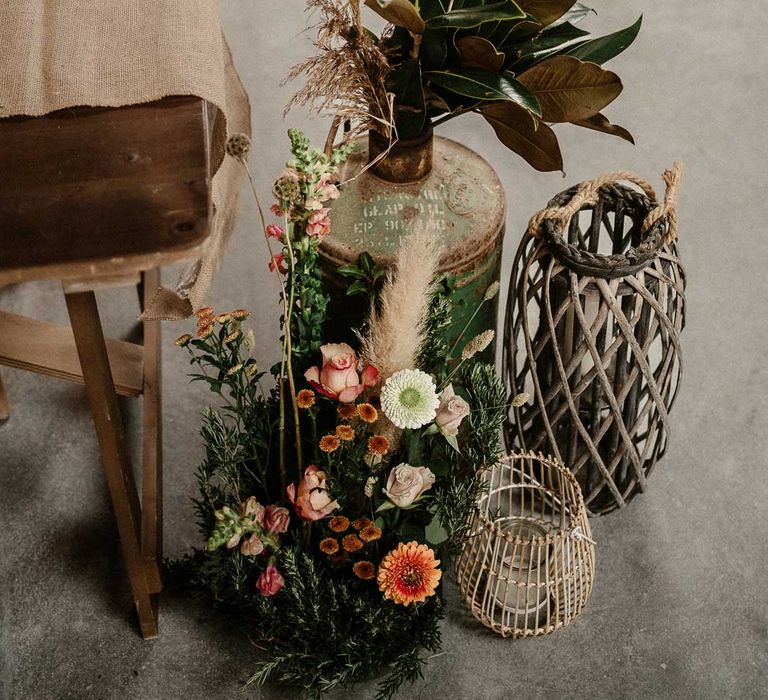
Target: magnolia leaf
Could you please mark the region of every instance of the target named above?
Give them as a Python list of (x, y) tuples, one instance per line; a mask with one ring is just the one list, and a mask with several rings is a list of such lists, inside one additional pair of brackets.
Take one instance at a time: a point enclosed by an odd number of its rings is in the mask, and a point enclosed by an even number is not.
[(553, 130), (544, 123), (540, 123), (526, 110), (513, 102), (496, 102), (483, 107), (480, 112), (492, 127), (500, 141), (508, 148), (522, 157), (535, 169), (542, 172), (563, 171), (563, 162), (557, 138)]
[(513, 72), (518, 73), (554, 54), (563, 53), (577, 44), (584, 43), (589, 34), (569, 23), (554, 28), (550, 28), (543, 32), (537, 37), (523, 45), (520, 56), (509, 68)]
[(508, 73), (502, 74), (475, 69), (462, 69), (454, 71), (440, 71), (424, 72), (425, 76), (434, 83), (458, 94), (478, 100), (508, 100), (519, 104), (537, 115), (541, 115), (541, 109), (535, 96), (531, 91)]
[(413, 34), (421, 34), (424, 30), (425, 24), (415, 6), (408, 0), (365, 0), (365, 5), (367, 6), (387, 21), (396, 26), (403, 27)]
[(526, 12), (531, 15), (543, 26), (549, 26), (564, 15), (576, 4), (576, 0), (517, 0), (521, 8)]
[(489, 41), (481, 37), (475, 36), (466, 36), (454, 41), (462, 60), (462, 66), (464, 67), (485, 69), (494, 72), (500, 71), (503, 65), (505, 59), (505, 55), (497, 51), (495, 46)]
[(443, 112), (447, 112), (451, 111), (450, 107), (444, 99), (429, 88), (425, 88), (424, 93), (425, 101), (425, 105), (428, 110), (437, 110)]
[(627, 141), (635, 145), (634, 139), (629, 131), (623, 127), (611, 123), (601, 112), (587, 119), (571, 122), (576, 125), (604, 133), (614, 135)]
[(529, 88), (537, 97), (541, 106), (541, 117), (548, 122), (568, 122), (584, 120), (598, 113), (621, 93), (623, 87), (620, 79), (615, 73), (605, 70), (593, 63), (587, 63), (566, 55), (558, 55), (546, 59), (530, 68), (518, 76), (520, 82)]
[(643, 19), (641, 15), (635, 23), (625, 29), (606, 36), (594, 39), (570, 50), (567, 54), (582, 60), (587, 61), (601, 65), (619, 54), (631, 45), (639, 33)]
[(449, 534), (443, 526), (438, 515), (436, 514), (425, 528), (425, 536), (428, 542), (433, 545), (437, 545), (448, 540)]
[(556, 21), (549, 26), (554, 27), (566, 22), (569, 22), (575, 24), (583, 20), (590, 12), (597, 13), (594, 9), (587, 6), (582, 3), (578, 2), (573, 5), (573, 7)]
[(427, 20), (426, 24), (429, 28), (438, 29), (462, 29), (476, 27), (486, 22), (505, 21), (523, 19), (527, 16), (513, 0), (504, 0), (500, 2), (455, 9)]

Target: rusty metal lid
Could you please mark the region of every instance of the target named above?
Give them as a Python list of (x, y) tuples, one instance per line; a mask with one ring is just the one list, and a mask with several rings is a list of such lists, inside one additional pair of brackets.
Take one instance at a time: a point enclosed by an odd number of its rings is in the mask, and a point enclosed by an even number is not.
[(440, 270), (461, 274), (497, 246), (502, 235), (506, 212), (505, 194), (498, 176), (488, 162), (466, 146), (438, 135), (434, 140), (433, 170), (420, 181), (408, 183), (394, 183), (376, 177), (369, 170), (354, 178), (364, 167), (367, 161), (366, 139), (356, 140), (355, 149), (340, 172), (340, 180), (346, 183), (339, 198), (331, 205), (332, 234), (323, 241), (319, 252), (327, 261), (337, 265), (355, 263), (361, 252), (368, 251), (380, 264), (392, 265), (399, 249), (401, 236), (408, 233), (414, 221), (421, 217), (427, 220), (438, 220), (445, 247), (441, 260)]

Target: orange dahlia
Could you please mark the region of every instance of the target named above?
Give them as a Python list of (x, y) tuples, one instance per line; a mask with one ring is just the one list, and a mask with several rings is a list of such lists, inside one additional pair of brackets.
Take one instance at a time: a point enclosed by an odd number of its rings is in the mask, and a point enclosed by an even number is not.
[(313, 406), (316, 401), (315, 394), (312, 390), (304, 389), (299, 391), (296, 398), (297, 402), (297, 406), (301, 409), (307, 409)]
[(389, 441), (385, 436), (381, 435), (374, 435), (368, 439), (368, 452), (374, 455), (383, 455), (387, 453), (389, 449)]
[(334, 532), (339, 533), (346, 531), (350, 527), (350, 522), (348, 518), (344, 516), (336, 516), (331, 518), (328, 524), (329, 528)]
[(358, 551), (363, 548), (364, 544), (360, 538), (357, 535), (351, 534), (345, 536), (342, 541), (343, 547), (345, 551), (350, 552), (354, 552)]
[(358, 414), (362, 420), (368, 423), (374, 423), (378, 418), (378, 413), (376, 409), (369, 403), (362, 403), (357, 408)]
[(357, 406), (354, 404), (340, 404), (337, 409), (337, 413), (342, 420), (348, 420), (352, 418), (356, 415), (357, 411)]
[(351, 426), (347, 425), (339, 425), (336, 429), (336, 436), (344, 441), (350, 441), (354, 440), (355, 436), (355, 431)]
[(378, 575), (378, 585), (385, 598), (406, 606), (412, 603), (423, 602), (434, 594), (441, 577), (439, 568), (440, 561), (435, 559), (434, 552), (425, 545), (414, 541), (407, 543), (400, 543), (396, 549), (389, 552), (380, 565)]
[(371, 524), (360, 530), (359, 535), (360, 539), (366, 543), (374, 541), (380, 539), (382, 535), (382, 530), (379, 528)]
[(375, 566), (369, 561), (364, 560), (355, 563), (352, 568), (355, 575), (364, 580), (370, 580), (374, 578), (375, 574)]
[(319, 446), (322, 451), (329, 453), (333, 452), (339, 448), (340, 444), (339, 438), (334, 435), (325, 435), (320, 439)]
[(336, 553), (339, 549), (339, 544), (337, 540), (331, 537), (327, 537), (329, 538), (325, 538), (320, 542), (319, 547), (322, 552), (327, 555), (331, 555)]

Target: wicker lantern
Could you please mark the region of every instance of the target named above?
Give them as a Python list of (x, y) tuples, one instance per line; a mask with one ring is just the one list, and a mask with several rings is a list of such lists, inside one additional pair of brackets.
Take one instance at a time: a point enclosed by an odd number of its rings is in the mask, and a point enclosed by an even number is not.
[[(629, 173), (614, 173), (556, 195), (547, 208), (535, 216), (520, 245), (514, 263), (505, 323), (504, 376), (511, 393), (528, 392), (532, 401), (512, 409), (505, 436), (509, 447), (553, 452), (575, 474), (590, 514), (604, 514), (624, 505), (637, 493), (645, 490), (648, 475), (665, 452), (669, 436), (669, 415), (681, 377), (680, 335), (684, 325), (685, 274), (677, 254), (675, 202), (681, 167), (678, 163), (663, 175), (668, 187), (663, 205), (658, 205), (652, 188), (645, 180)], [(625, 179), (638, 185), (642, 191), (617, 183)]]
[(481, 623), (505, 637), (521, 638), (546, 634), (565, 626), (582, 610), (590, 594), (595, 570), (595, 551), (585, 506), (576, 480), (562, 464), (540, 454), (514, 454), (498, 462), (487, 474), (484, 492), (471, 519), (466, 542), (456, 566), (459, 588), (471, 612)]

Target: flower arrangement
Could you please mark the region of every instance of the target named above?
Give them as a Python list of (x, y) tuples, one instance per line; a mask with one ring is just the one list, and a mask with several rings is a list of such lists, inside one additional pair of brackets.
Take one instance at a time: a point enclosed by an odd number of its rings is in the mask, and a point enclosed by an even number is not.
[[(317, 266), (317, 245), (323, 236), (332, 235), (324, 204), (338, 194), (334, 175), (347, 153), (344, 148), (327, 153), (311, 148), (303, 133), (290, 130), (292, 158), (274, 185), (273, 224), (258, 205), (282, 304), (282, 359), (266, 374), (251, 355), (253, 335), (247, 328), (247, 310), (216, 314), (208, 307), (197, 312), (198, 332), (180, 337), (176, 343), (188, 351), (195, 381), (206, 382), (221, 404), (204, 412), (202, 432), (206, 453), (197, 473), (201, 493), (196, 504), (199, 525), (207, 546), (170, 565), (172, 580), (203, 592), (231, 614), (245, 633), (266, 643), (269, 655), (250, 680), (261, 685), (272, 679), (290, 683), (314, 698), (333, 688), (386, 674), (379, 686), (379, 698), (389, 698), (402, 683), (417, 678), (428, 655), (440, 649), (441, 585), (447, 565), (460, 547), (483, 468), (499, 453), (500, 428), (506, 408), (506, 393), (492, 366), (473, 360), (493, 336), (491, 330), (474, 339), (461, 338), (449, 349), (442, 331), (451, 322), (450, 282), (435, 275), (440, 251), (435, 232), (415, 230), (402, 242), (396, 270), (388, 274), (372, 298), (369, 317), (358, 333), (358, 347), (324, 340), (328, 301)], [(247, 168), (247, 150), (239, 140), (228, 152)], [(499, 291), (496, 284), (486, 294), (486, 301)]]
[(624, 89), (618, 75), (601, 67), (632, 44), (640, 29), (642, 16), (631, 26), (603, 37), (593, 37), (579, 26), (592, 10), (576, 0), (365, 0), (365, 5), (389, 23), (379, 37), (364, 27), (359, 0), (308, 0), (308, 7), (322, 14), (316, 54), (295, 67), (288, 78), (304, 75), (307, 79), (290, 104), (313, 104), (317, 110), (351, 123), (352, 131), (373, 130), (387, 139), (415, 139), (432, 127), (466, 113), (476, 113), (483, 117), (503, 144), (541, 172), (563, 170), (563, 160), (556, 134), (549, 125), (567, 123), (634, 141), (629, 131), (610, 122), (602, 112)]

